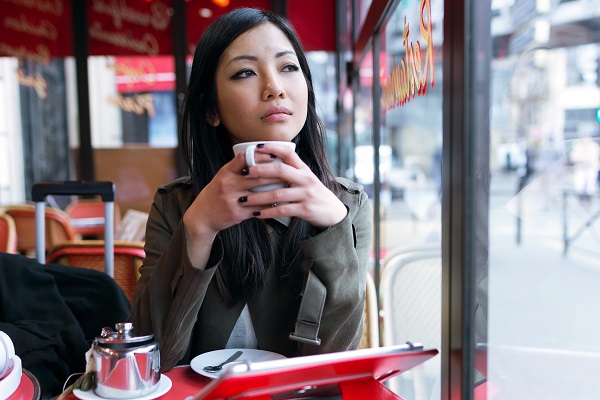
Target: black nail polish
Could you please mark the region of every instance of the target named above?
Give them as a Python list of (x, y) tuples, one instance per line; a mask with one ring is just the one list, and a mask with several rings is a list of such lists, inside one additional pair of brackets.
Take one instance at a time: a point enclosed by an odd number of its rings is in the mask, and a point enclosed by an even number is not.
[(245, 176), (249, 174), (249, 172), (248, 168), (243, 168), (241, 171), (241, 175)]
[(256, 147), (259, 148), (264, 148), (265, 144), (264, 143), (260, 143), (259, 145), (258, 143)]
[(277, 156), (273, 154), (270, 154), (270, 157), (273, 159), (277, 158)]
[(247, 202), (247, 196), (243, 196), (239, 198), (238, 201), (241, 203)]
[(260, 211), (254, 211), (253, 214), (253, 216), (260, 216), (261, 212), (260, 214)]

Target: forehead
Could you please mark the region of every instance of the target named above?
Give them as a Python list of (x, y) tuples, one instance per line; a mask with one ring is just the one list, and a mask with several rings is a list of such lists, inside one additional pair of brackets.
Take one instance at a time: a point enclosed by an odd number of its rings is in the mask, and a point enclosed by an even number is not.
[(221, 60), (226, 63), (229, 59), (243, 55), (257, 56), (261, 54), (266, 56), (278, 53), (284, 51), (290, 51), (295, 52), (291, 42), (283, 32), (276, 26), (269, 22), (265, 22), (243, 33), (234, 40), (225, 50)]

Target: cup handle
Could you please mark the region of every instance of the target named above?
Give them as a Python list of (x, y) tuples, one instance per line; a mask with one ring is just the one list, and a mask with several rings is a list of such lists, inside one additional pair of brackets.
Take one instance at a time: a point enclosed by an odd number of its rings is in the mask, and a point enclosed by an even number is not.
[(246, 162), (249, 167), (255, 166), (256, 164), (254, 154), (255, 156), (255, 153), (256, 145), (249, 145), (246, 149), (245, 158), (246, 156)]

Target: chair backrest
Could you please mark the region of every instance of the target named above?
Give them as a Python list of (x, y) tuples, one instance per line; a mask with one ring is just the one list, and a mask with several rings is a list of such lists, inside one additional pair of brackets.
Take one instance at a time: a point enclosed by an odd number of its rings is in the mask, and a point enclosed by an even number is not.
[[(66, 214), (70, 217), (71, 224), (76, 233), (84, 237), (92, 236), (99, 239), (103, 238), (104, 233), (105, 215), (105, 203), (98, 199), (79, 199), (68, 204), (65, 210)], [(117, 203), (114, 203), (114, 222), (115, 230), (121, 220), (121, 213), (120, 208)]]
[[(55, 247), (48, 256), (46, 262), (49, 263), (55, 263), (97, 270), (104, 272), (105, 261), (104, 240), (82, 240), (78, 241), (65, 242)], [(139, 269), (145, 257), (144, 243), (135, 241), (114, 241), (114, 278), (131, 302), (135, 291), (135, 286), (139, 277)]]
[[(398, 252), (385, 261), (382, 271), (380, 290), (383, 318), (383, 344), (386, 346), (410, 342), (423, 344), (425, 348), (441, 349), (441, 282), (442, 268), (440, 243), (429, 246), (419, 246), (412, 250), (408, 248), (402, 252)], [(413, 372), (411, 385), (414, 392), (409, 396), (403, 392), (402, 395), (414, 398), (430, 398), (432, 389), (439, 381), (440, 365), (439, 356), (416, 368)], [(390, 387), (406, 387), (409, 382), (397, 383), (410, 377), (402, 375), (390, 381)]]
[(366, 295), (364, 313), (363, 333), (359, 347), (362, 348), (379, 347), (379, 316), (377, 300), (376, 290), (373, 278), (369, 272), (367, 276)]
[(13, 254), (17, 253), (17, 233), (15, 224), (13, 219), (8, 214), (0, 213), (0, 252), (10, 253)]
[[(14, 221), (17, 233), (17, 252), (31, 257), (35, 256), (35, 241), (36, 237), (35, 208), (34, 204), (20, 204), (18, 205), (9, 205), (1, 207), (5, 213), (10, 215)], [(45, 228), (46, 252), (48, 252), (55, 246), (63, 242), (77, 239), (77, 235), (70, 224), (68, 215), (62, 210), (49, 207), (45, 207)]]

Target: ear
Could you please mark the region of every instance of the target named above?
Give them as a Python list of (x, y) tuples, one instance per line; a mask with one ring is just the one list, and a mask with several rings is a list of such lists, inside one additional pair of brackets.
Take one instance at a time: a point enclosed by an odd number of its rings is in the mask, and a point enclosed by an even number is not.
[(217, 114), (217, 113), (213, 111), (209, 111), (208, 113), (207, 111), (206, 119), (209, 124), (214, 127), (217, 127), (220, 123), (220, 119)]

